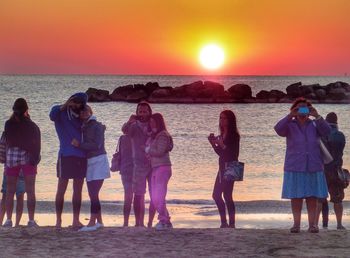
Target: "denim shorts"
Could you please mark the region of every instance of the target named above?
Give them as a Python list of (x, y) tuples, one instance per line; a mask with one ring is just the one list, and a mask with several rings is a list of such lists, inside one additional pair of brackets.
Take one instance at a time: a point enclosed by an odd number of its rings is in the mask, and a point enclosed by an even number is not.
[[(20, 196), (18, 195), (25, 193), (25, 186), (24, 177), (20, 175), (17, 180), (16, 192), (16, 196)], [(1, 192), (4, 194), (6, 194), (7, 188), (7, 178), (4, 174), (3, 179)]]

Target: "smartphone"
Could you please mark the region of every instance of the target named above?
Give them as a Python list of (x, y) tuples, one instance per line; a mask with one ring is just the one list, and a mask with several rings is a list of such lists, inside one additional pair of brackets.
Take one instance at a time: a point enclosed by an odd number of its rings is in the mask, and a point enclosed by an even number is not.
[(304, 115), (308, 115), (310, 113), (310, 109), (307, 107), (299, 107), (298, 109), (298, 113)]

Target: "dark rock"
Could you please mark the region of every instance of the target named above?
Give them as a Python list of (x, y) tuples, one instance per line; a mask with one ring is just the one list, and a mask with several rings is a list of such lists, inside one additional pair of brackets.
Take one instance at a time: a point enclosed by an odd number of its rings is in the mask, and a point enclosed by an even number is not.
[(287, 94), (279, 90), (271, 90), (270, 92), (270, 96), (268, 97), (273, 98), (274, 98), (278, 100), (285, 97), (286, 95), (287, 97)]
[(195, 98), (200, 96), (200, 92), (203, 90), (203, 83), (202, 81), (199, 81), (186, 85), (180, 87), (184, 87), (185, 91), (187, 97), (190, 97)]
[(334, 87), (336, 88), (331, 88), (328, 93), (329, 94), (339, 94), (347, 92), (345, 91), (347, 90), (342, 87)]
[(102, 90), (94, 88), (88, 88), (88, 91), (87, 89), (86, 93), (88, 96), (88, 101), (91, 102), (101, 102), (108, 101), (110, 100), (109, 95), (109, 91), (106, 90)]
[(134, 90), (133, 85), (125, 85), (127, 86), (122, 86), (115, 89), (110, 96), (109, 96), (111, 100), (116, 101), (126, 101), (127, 96), (131, 94)]
[(310, 94), (314, 92), (313, 86), (311, 85), (304, 85), (306, 86), (301, 86), (299, 87), (301, 95), (301, 96), (305, 96)]
[(318, 99), (318, 98), (315, 92), (312, 92), (306, 95), (303, 96), (307, 99), (313, 100)]
[(151, 95), (153, 91), (154, 92), (156, 89), (160, 88), (158, 82), (148, 82), (147, 84), (146, 82), (145, 89), (148, 95)]
[(325, 99), (327, 95), (327, 92), (325, 88), (319, 88), (321, 89), (316, 89), (314, 92), (316, 96), (317, 99)]
[(302, 84), (301, 82), (297, 82), (299, 83), (295, 83), (290, 85), (286, 88), (287, 95), (292, 98), (296, 98), (302, 96), (302, 90), (301, 92), (300, 87)]
[(138, 89), (140, 90), (137, 90), (128, 95), (126, 99), (129, 102), (139, 102), (139, 101), (147, 99), (148, 95), (144, 90)]
[(270, 94), (270, 92), (265, 90), (262, 90), (256, 94), (256, 98), (259, 99), (268, 99), (268, 98)]
[(252, 91), (250, 86), (245, 84), (237, 84), (232, 86), (228, 89), (228, 91), (232, 98), (239, 100), (243, 99), (247, 99), (252, 98)]
[(170, 87), (171, 88), (165, 87), (167, 88), (159, 88), (153, 91), (150, 97), (151, 98), (160, 98), (171, 97), (171, 94), (173, 89)]

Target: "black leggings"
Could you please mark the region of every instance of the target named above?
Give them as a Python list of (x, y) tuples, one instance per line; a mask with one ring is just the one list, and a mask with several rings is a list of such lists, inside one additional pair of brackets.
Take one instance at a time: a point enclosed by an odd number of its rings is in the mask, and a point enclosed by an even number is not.
[[(229, 224), (234, 226), (235, 224), (235, 206), (232, 195), (233, 193), (234, 182), (232, 182), (226, 181), (222, 175), (220, 180), (220, 172), (219, 172), (216, 178), (215, 182), (212, 196), (218, 208), (220, 215), (221, 223), (223, 224), (227, 223), (226, 214), (225, 204), (226, 204), (229, 216)], [(223, 201), (222, 194), (224, 198), (224, 200)]]
[(97, 214), (101, 211), (101, 207), (99, 199), (99, 193), (104, 181), (105, 180), (92, 180), (94, 181), (87, 182), (87, 186), (91, 204), (91, 214)]

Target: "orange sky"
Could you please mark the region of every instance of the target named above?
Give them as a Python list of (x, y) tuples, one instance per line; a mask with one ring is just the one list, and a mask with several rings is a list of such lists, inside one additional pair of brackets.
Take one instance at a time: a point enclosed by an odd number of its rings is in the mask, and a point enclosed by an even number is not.
[(346, 0), (200, 0), (179, 0), (173, 1), (154, 0), (0, 0), (0, 74), (24, 73), (49, 74), (209, 74), (198, 62), (198, 54), (201, 47), (208, 43), (216, 43), (223, 47), (226, 54), (225, 65), (214, 73), (233, 75), (339, 75), (350, 74), (350, 1)]

